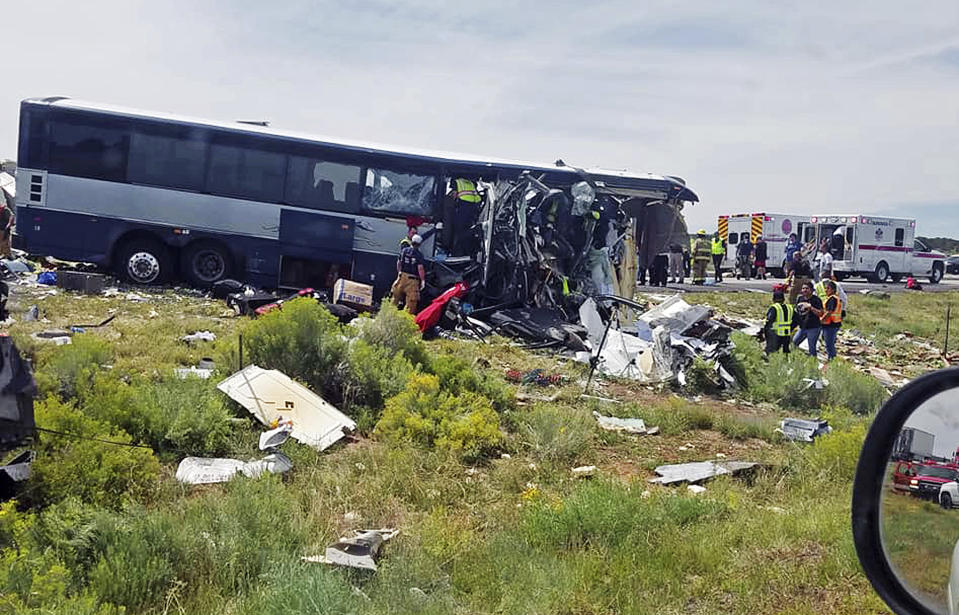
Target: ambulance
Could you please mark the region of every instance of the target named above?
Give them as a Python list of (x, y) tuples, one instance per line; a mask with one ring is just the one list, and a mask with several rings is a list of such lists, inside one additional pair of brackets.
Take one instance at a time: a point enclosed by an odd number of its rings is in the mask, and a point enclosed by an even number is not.
[(815, 228), (815, 239), (817, 247), (826, 239), (834, 259), (834, 271), (838, 277), (862, 276), (873, 282), (899, 281), (905, 276), (926, 277), (932, 283), (939, 283), (945, 271), (945, 253), (930, 249), (915, 237), (916, 220), (906, 218), (895, 218), (862, 214), (812, 216), (811, 223)]
[(815, 229), (811, 224), (811, 218), (802, 214), (762, 213), (745, 213), (719, 216), (717, 227), (720, 236), (726, 243), (726, 255), (723, 261), (723, 269), (733, 270), (735, 266), (737, 245), (746, 238), (754, 244), (758, 236), (762, 235), (767, 244), (767, 271), (775, 275), (783, 276), (785, 263), (785, 247), (790, 234), (795, 233), (804, 244), (813, 240)]

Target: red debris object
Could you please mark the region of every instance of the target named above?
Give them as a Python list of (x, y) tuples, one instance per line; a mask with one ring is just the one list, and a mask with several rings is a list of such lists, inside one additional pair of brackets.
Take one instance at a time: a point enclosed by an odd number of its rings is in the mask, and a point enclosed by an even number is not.
[(451, 299), (463, 297), (467, 290), (467, 285), (462, 282), (458, 282), (453, 286), (446, 290), (425, 308), (416, 315), (415, 321), (418, 326), (420, 331), (424, 332), (436, 325), (440, 318), (446, 305)]

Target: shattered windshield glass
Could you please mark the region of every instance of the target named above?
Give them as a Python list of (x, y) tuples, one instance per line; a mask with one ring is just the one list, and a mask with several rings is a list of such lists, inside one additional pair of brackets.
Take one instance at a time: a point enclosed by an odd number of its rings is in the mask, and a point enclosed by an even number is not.
[(372, 211), (393, 213), (407, 215), (417, 215), (428, 216), (432, 214), (436, 182), (436, 177), (371, 168), (367, 170), (362, 202), (364, 208)]

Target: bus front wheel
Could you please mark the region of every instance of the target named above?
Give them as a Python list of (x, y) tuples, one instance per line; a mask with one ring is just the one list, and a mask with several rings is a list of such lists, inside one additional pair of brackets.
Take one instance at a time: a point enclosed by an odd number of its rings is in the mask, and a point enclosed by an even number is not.
[(172, 264), (168, 249), (158, 240), (147, 238), (138, 238), (127, 242), (118, 250), (116, 263), (117, 273), (124, 279), (135, 284), (160, 284), (168, 279), (172, 268)]
[(201, 241), (189, 245), (183, 252), (182, 256), (181, 271), (191, 284), (201, 287), (209, 286), (218, 281), (232, 276), (232, 261), (229, 251), (223, 246), (215, 242)]

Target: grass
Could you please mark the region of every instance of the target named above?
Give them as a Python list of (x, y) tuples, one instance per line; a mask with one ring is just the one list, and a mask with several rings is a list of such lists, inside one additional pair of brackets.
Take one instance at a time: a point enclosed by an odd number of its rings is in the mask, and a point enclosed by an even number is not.
[(883, 495), (882, 512), (882, 527), (883, 545), (896, 572), (908, 587), (930, 604), (942, 609), (947, 607), (946, 589), (949, 581), (953, 551), (959, 538), (959, 511), (942, 509), (934, 502), (922, 500), (907, 494), (900, 494), (889, 491)]
[[(221, 303), (165, 290), (144, 302), (60, 294), (43, 299), (16, 298), (24, 308), (36, 300), (49, 323), (17, 323), (12, 333), (52, 393), (77, 396), (75, 409), (105, 433), (123, 432), (156, 448), (153, 481), (99, 503), (95, 494), (112, 486), (94, 472), (96, 489), (77, 490), (86, 502), (62, 488), (36, 508), (0, 509), (0, 612), (94, 612), (231, 614), (262, 613), (873, 613), (885, 610), (858, 568), (849, 527), (849, 488), (858, 451), (871, 415), (871, 391), (848, 373), (831, 377), (839, 393), (829, 405), (809, 409), (829, 418), (837, 432), (809, 446), (785, 442), (774, 428), (794, 410), (774, 399), (750, 401), (745, 396), (688, 398), (628, 382), (597, 379), (590, 392), (619, 403), (581, 398), (587, 368), (552, 353), (524, 351), (499, 337), (485, 344), (446, 340), (390, 347), (391, 332), (406, 326), (394, 313), (360, 341), (407, 358), (397, 371), (405, 379), (407, 368), (435, 374), (445, 390), (458, 397), (483, 395), (499, 418), (501, 440), (495, 454), (472, 455), (370, 434), (320, 453), (292, 441), (283, 447), (295, 466), (289, 474), (193, 488), (177, 484), (171, 476), (184, 453), (252, 458), (259, 426), (205, 383), (173, 381), (172, 368), (217, 356), (221, 375), (236, 369), (236, 329), (247, 321), (232, 317)], [(393, 526), (402, 532), (385, 547), (376, 574), (300, 562), (301, 555), (321, 553), (329, 542), (355, 528)], [(751, 479), (721, 478), (707, 483), (704, 495), (648, 483), (657, 465), (717, 458), (760, 461), (761, 467)], [(56, 348), (30, 339), (32, 331), (99, 320), (113, 310), (118, 319), (104, 328), (88, 330), (95, 352)], [(397, 398), (382, 369), (360, 374), (353, 365), (355, 382), (369, 382), (369, 389), (348, 390), (349, 399), (375, 406), (381, 397)], [(661, 434), (637, 436), (599, 430), (592, 413), (641, 418)], [(503, 377), (508, 368), (525, 372), (535, 368), (564, 376), (560, 384), (548, 387), (508, 385)], [(723, 295), (732, 311), (760, 308), (766, 298), (743, 293)], [(178, 338), (199, 329), (214, 331), (218, 342), (187, 346)], [(302, 376), (323, 385), (339, 385), (318, 368)], [(575, 478), (571, 467), (597, 465), (594, 479)], [(203, 421), (191, 422), (186, 406), (202, 409)], [(72, 390), (59, 387), (59, 374), (71, 376)], [(514, 401), (516, 390), (532, 397)], [(78, 457), (68, 469), (83, 468)], [(314, 341), (296, 337), (305, 348)]]

